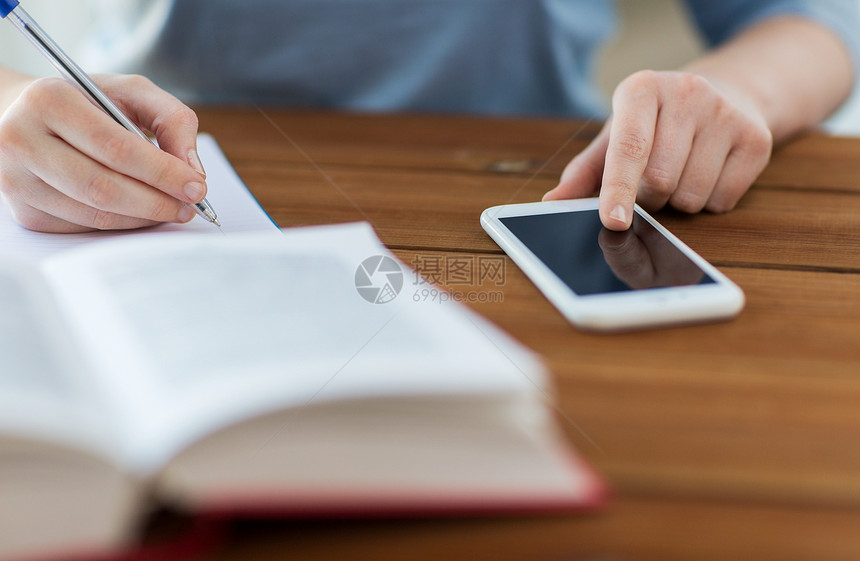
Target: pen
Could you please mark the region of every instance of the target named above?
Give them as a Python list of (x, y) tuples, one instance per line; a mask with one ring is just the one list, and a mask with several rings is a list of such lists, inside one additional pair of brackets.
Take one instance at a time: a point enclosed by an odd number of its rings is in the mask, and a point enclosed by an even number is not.
[[(26, 37), (71, 84), (75, 86), (92, 102), (103, 110), (126, 129), (153, 144), (157, 144), (134, 124), (106, 95), (89, 77), (40, 27), (19, 4), (18, 0), (0, 0), (0, 17), (8, 20)], [(197, 213), (208, 221), (220, 227), (221, 225), (216, 214), (206, 199), (193, 205)]]

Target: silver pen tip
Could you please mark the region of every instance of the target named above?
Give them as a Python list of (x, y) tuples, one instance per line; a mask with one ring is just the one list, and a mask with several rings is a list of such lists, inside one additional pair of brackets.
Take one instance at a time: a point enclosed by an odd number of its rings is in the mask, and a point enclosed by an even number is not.
[(199, 203), (194, 204), (195, 209), (198, 214), (208, 221), (220, 227), (221, 225), (214, 210), (211, 207), (206, 199), (205, 199)]

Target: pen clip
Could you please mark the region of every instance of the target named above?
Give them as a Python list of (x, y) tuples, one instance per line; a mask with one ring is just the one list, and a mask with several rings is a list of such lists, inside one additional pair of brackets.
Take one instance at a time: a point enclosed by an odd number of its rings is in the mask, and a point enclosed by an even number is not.
[(0, 0), (0, 18), (5, 18), (10, 12), (19, 6), (19, 2), (16, 0)]

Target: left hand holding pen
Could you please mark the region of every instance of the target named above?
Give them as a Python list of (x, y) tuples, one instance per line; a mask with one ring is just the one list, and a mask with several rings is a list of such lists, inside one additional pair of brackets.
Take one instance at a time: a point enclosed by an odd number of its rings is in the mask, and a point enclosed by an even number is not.
[(723, 91), (703, 77), (692, 73), (642, 71), (628, 77), (615, 90), (612, 101), (613, 115), (593, 142), (568, 164), (561, 177), (559, 185), (545, 195), (544, 201), (592, 196), (599, 189), (601, 221), (611, 230), (626, 230), (631, 224), (634, 201), (649, 210), (657, 210), (667, 205), (684, 212), (694, 213), (703, 210), (724, 212), (732, 209), (768, 163), (773, 143), (772, 136), (764, 118), (751, 102), (734, 92)]

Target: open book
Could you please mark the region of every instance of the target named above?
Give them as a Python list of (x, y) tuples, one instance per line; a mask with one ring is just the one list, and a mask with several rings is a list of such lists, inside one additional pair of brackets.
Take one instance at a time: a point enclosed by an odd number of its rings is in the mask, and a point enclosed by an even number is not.
[[(386, 250), (366, 223), (225, 236), (179, 233), (128, 236), (63, 251), (30, 264), (0, 261), (0, 559), (37, 555), (106, 552), (127, 545), (152, 504), (169, 504), (192, 512), (277, 513), (296, 516), (515, 511), (593, 507), (603, 494), (599, 480), (564, 446), (547, 407), (545, 370), (531, 353), (461, 305), (413, 300), (408, 293), (409, 271)], [(390, 291), (384, 298), (366, 298), (374, 289)]]

